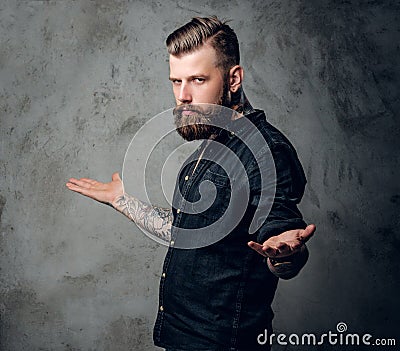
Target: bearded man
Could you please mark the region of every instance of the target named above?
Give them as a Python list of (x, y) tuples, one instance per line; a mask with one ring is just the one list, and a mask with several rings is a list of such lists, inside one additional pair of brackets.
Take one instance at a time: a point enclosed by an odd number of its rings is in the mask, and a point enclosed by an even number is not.
[[(145, 203), (125, 193), (119, 174), (114, 172), (111, 183), (103, 183), (87, 178), (71, 178), (67, 184), (69, 189), (110, 205), (133, 220), (139, 227), (169, 242), (161, 277), (159, 295), (159, 308), (153, 335), (155, 344), (170, 351), (238, 351), (269, 350), (271, 345), (261, 345), (257, 337), (266, 330), (271, 334), (273, 314), (271, 306), (279, 278), (288, 279), (296, 276), (307, 260), (308, 252), (305, 243), (314, 233), (315, 225), (306, 226), (297, 207), (303, 195), (306, 179), (294, 148), (283, 134), (267, 122), (264, 112), (253, 108), (245, 96), (242, 85), (244, 72), (241, 66), (238, 39), (231, 27), (215, 17), (201, 18), (197, 17), (169, 35), (166, 42), (169, 54), (170, 76), (177, 107), (173, 110), (177, 132), (187, 141), (203, 140), (202, 144), (185, 162), (178, 175), (171, 209), (162, 208)], [(259, 208), (268, 208), (267, 215), (257, 217), (254, 234), (250, 228)], [(212, 197), (212, 204), (206, 209), (195, 206)], [(214, 184), (211, 190), (202, 190), (201, 185), (205, 180)], [(236, 216), (236, 208), (241, 208), (240, 217)]]

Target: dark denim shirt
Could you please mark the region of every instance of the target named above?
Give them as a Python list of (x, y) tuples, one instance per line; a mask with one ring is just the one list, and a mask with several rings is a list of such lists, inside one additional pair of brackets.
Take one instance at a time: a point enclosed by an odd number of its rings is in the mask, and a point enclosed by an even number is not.
[[(261, 243), (270, 237), (287, 230), (307, 227), (297, 207), (303, 195), (306, 182), (304, 172), (293, 147), (284, 135), (267, 122), (263, 111), (256, 111), (229, 123), (229, 131), (222, 130), (212, 145), (205, 148), (203, 156), (195, 169), (195, 164), (207, 141), (185, 162), (179, 173), (173, 200), (173, 220), (172, 239), (164, 263), (159, 292), (159, 309), (153, 335), (155, 345), (169, 349), (178, 350), (214, 351), (219, 350), (240, 351), (265, 350), (269, 347), (257, 344), (257, 336), (267, 328), (270, 332), (273, 315), (271, 305), (279, 279), (269, 271), (263, 257), (247, 246), (248, 241), (253, 240)], [(186, 234), (180, 236), (180, 229), (196, 229), (215, 223), (228, 211), (228, 218), (236, 223), (226, 234), (226, 222), (219, 227), (213, 227), (207, 240), (215, 236), (216, 240), (211, 244), (193, 249), (183, 248), (188, 240)], [(259, 217), (256, 233), (249, 234), (250, 223), (256, 215), (258, 206), (271, 209), (266, 217)], [(199, 213), (193, 211), (196, 203), (202, 198), (215, 198), (211, 206)], [(229, 204), (239, 204), (246, 209), (239, 219), (235, 219), (235, 210), (229, 209)], [(262, 135), (263, 143), (250, 147), (243, 140), (243, 135), (247, 141), (257, 140), (255, 133)], [(261, 168), (270, 172), (265, 182), (261, 181)], [(206, 180), (212, 182), (215, 187), (201, 188), (200, 184)], [(273, 155), (274, 170), (270, 164), (259, 165)], [(267, 197), (262, 197), (263, 186), (267, 188)], [(246, 118), (254, 124), (256, 128), (249, 128)], [(249, 192), (245, 191), (246, 183), (249, 187)], [(238, 158), (232, 157), (231, 150)]]

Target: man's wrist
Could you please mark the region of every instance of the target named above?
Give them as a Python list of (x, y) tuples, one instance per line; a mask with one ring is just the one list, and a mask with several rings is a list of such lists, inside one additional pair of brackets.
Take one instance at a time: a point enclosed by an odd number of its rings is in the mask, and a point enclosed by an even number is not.
[(109, 205), (113, 207), (118, 210), (118, 207), (125, 205), (126, 205), (128, 198), (127, 200), (126, 194), (122, 194), (115, 197), (110, 203), (109, 201)]

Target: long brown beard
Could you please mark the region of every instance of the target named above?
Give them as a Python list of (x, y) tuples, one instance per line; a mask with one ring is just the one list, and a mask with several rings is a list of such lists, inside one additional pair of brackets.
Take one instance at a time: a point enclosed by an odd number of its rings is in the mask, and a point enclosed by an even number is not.
[[(182, 136), (185, 140), (189, 141), (203, 139), (208, 139), (214, 134), (218, 133), (219, 128), (212, 124), (216, 124), (216, 118), (219, 118), (212, 115), (210, 112), (206, 111), (212, 105), (203, 105), (201, 110), (198, 105), (193, 105), (189, 104), (187, 105), (180, 106), (174, 109), (174, 114), (175, 118), (174, 120), (178, 134)], [(193, 113), (189, 115), (184, 115), (182, 112), (186, 110), (190, 111)]]
[[(180, 105), (174, 109), (174, 120), (178, 134), (182, 136), (183, 139), (190, 141), (204, 139), (210, 139), (213, 135), (218, 134), (221, 129), (217, 126), (215, 124), (221, 125), (223, 121), (217, 117), (224, 114), (219, 113), (220, 109), (219, 106), (230, 107), (229, 89), (226, 83), (224, 83), (223, 93), (214, 109), (212, 104), (198, 104), (200, 105), (192, 104)], [(184, 110), (194, 111), (194, 113), (190, 115), (182, 115)]]

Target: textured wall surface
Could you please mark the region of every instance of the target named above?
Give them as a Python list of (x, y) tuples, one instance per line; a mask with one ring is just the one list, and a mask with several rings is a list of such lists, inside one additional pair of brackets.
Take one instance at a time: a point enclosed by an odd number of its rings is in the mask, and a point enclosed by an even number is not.
[(309, 246), (311, 255), (307, 266), (297, 278), (280, 283), (274, 303), (276, 331), (285, 333), (334, 331), (338, 322), (345, 322), (351, 332), (369, 333), (376, 337), (397, 337), (399, 342), (399, 212), (400, 206), (399, 55), (400, 5), (394, 1), (229, 1), (73, 1), (0, 1), (0, 219), (0, 350), (154, 350), (151, 335), (157, 308), (158, 285), (165, 248), (150, 240), (129, 221), (110, 208), (68, 191), (64, 185), (68, 178), (88, 176), (106, 182), (113, 172), (121, 170), (125, 151), (133, 135), (148, 119), (173, 105), (164, 40), (171, 31), (197, 15), (216, 15), (234, 20), (230, 23), (240, 39), (245, 78), (245, 89), (254, 106), (265, 110), (270, 121), (287, 135), (296, 147), (308, 178), (308, 184), (301, 208), (306, 220), (317, 224), (318, 231)]

